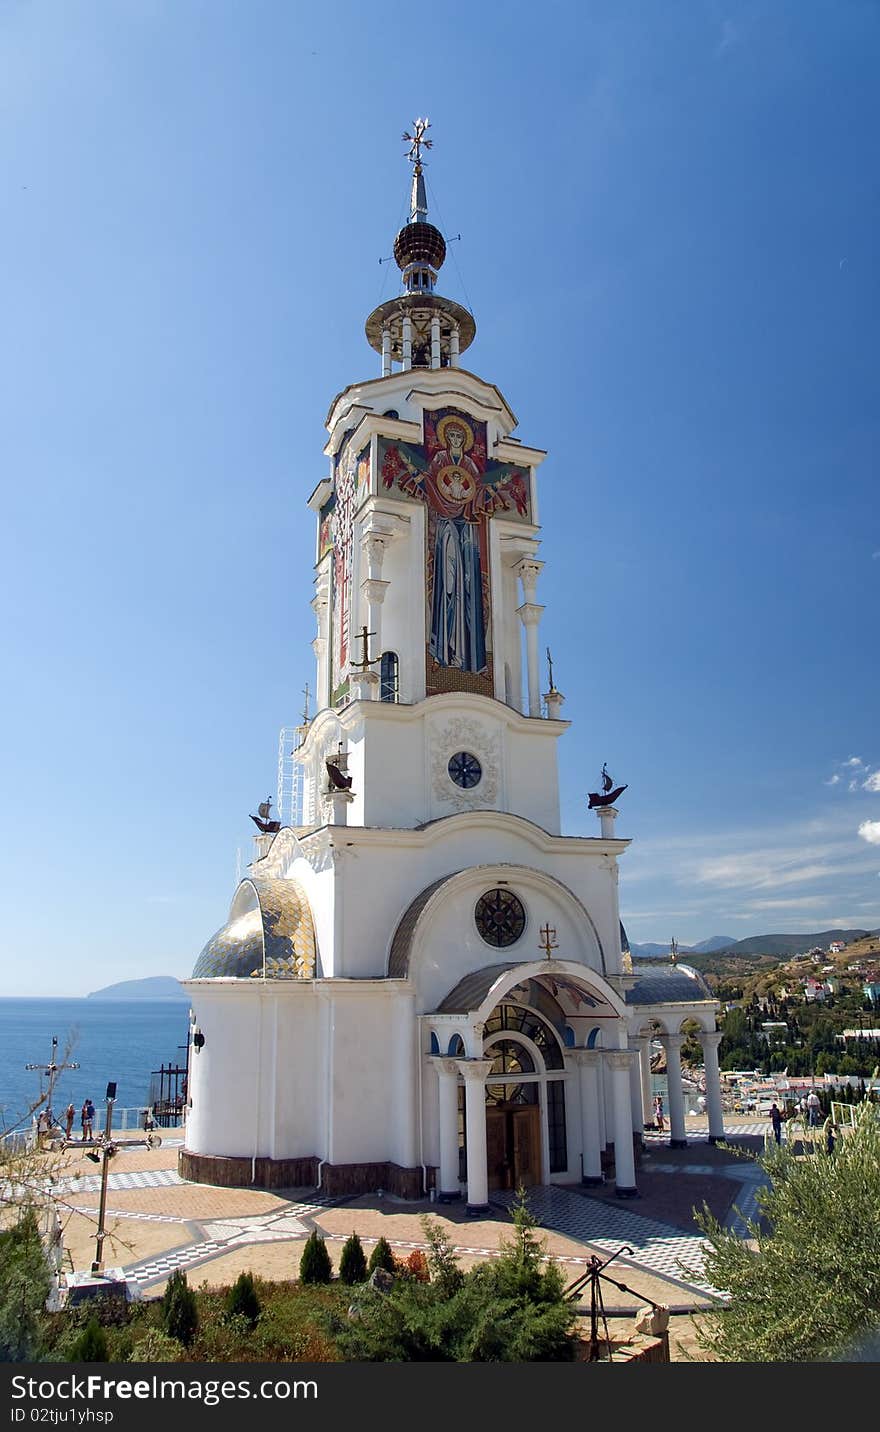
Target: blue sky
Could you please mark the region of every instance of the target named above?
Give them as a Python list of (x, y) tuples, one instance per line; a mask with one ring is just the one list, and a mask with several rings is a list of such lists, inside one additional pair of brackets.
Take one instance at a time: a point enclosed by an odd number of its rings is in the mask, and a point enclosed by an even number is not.
[(362, 323), (394, 279), (383, 265), (407, 199), (401, 132), (420, 114), (432, 118), (432, 219), (461, 238), (443, 272), (443, 291), (473, 307), (479, 329), (468, 363), (507, 395), (523, 440), (549, 449), (541, 487), (544, 629), (573, 726), (561, 745), (564, 824), (569, 834), (595, 832), (584, 802), (604, 760), (627, 783), (618, 831), (635, 839), (621, 866), (621, 908), (634, 940), (880, 925), (880, 759), (877, 261), (880, 10), (857, 0), (447, 4), (427, 13), (343, 2), (319, 9), (275, 0), (124, 0), (43, 5), (7, 0), (0, 7), (0, 237), (4, 628), (9, 688), (0, 712), (4, 799), (3, 993), (79, 994), (118, 978), (189, 971), (204, 940), (223, 922), (256, 802), (274, 789), (278, 728), (295, 720), (311, 667), (313, 527), (305, 500), (325, 470), (323, 419), (334, 393), (378, 369)]

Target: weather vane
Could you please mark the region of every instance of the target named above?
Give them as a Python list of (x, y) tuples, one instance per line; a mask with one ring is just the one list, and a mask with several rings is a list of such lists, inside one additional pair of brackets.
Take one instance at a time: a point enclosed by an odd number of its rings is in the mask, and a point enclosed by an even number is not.
[(409, 144), (409, 149), (405, 157), (419, 167), (421, 166), (421, 148), (430, 149), (433, 144), (433, 140), (424, 137), (430, 125), (429, 118), (416, 118), (413, 122), (413, 132), (404, 131), (402, 141)]
[(541, 938), (539, 946), (545, 953), (548, 960), (552, 959), (552, 951), (558, 948), (558, 943), (556, 939), (557, 932), (555, 928), (549, 926), (549, 921), (539, 931)]

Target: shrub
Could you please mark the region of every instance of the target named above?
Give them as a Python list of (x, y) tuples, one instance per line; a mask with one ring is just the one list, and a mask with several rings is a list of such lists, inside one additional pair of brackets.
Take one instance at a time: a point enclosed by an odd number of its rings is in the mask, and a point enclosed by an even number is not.
[(189, 1288), (185, 1273), (178, 1268), (170, 1275), (162, 1301), (162, 1317), (164, 1329), (168, 1336), (188, 1347), (192, 1342), (198, 1328), (199, 1320), (195, 1293)]
[(342, 1282), (349, 1285), (361, 1283), (367, 1278), (367, 1262), (361, 1242), (357, 1234), (353, 1232), (344, 1244), (341, 1255), (339, 1267), (339, 1277)]
[(227, 1316), (242, 1316), (251, 1328), (255, 1325), (260, 1315), (261, 1306), (255, 1287), (252, 1272), (242, 1272), (228, 1293), (225, 1308)]
[(109, 1361), (107, 1335), (95, 1316), (92, 1316), (81, 1334), (72, 1345), (69, 1361), (86, 1363), (97, 1362), (105, 1362)]
[(182, 1360), (184, 1349), (182, 1343), (170, 1337), (159, 1328), (150, 1327), (134, 1342), (128, 1360), (137, 1363), (170, 1363)]
[(325, 1240), (314, 1230), (309, 1236), (304, 1247), (300, 1262), (299, 1274), (301, 1282), (307, 1284), (330, 1283), (332, 1275), (332, 1266)]
[(337, 1342), (344, 1356), (360, 1361), (564, 1361), (573, 1358), (574, 1344), (571, 1332), (576, 1312), (565, 1296), (564, 1280), (555, 1264), (544, 1264), (544, 1246), (534, 1235), (535, 1222), (522, 1199), (513, 1210), (514, 1236), (504, 1247), (500, 1257), (463, 1275), (456, 1265), (443, 1228), (426, 1220), (424, 1225), (430, 1249), (427, 1260), (433, 1279), (427, 1284), (409, 1276), (399, 1279), (386, 1294), (368, 1288), (358, 1298), (357, 1317), (338, 1328)]
[(430, 1281), (428, 1265), (424, 1252), (418, 1249), (413, 1251), (403, 1263), (403, 1275), (416, 1282), (425, 1283)]
[(390, 1246), (383, 1235), (377, 1242), (370, 1256), (368, 1270), (371, 1275), (378, 1267), (390, 1273), (395, 1272), (396, 1266), (394, 1257)]
[(43, 1308), (51, 1286), (51, 1277), (42, 1246), (36, 1212), (32, 1205), (22, 1207), (16, 1224), (0, 1233), (0, 1361), (28, 1361), (34, 1359), (42, 1337)]
[(728, 1299), (698, 1318), (700, 1344), (722, 1362), (802, 1362), (822, 1360), (860, 1361), (859, 1348), (880, 1341), (880, 1150), (880, 1128), (873, 1107), (866, 1103), (858, 1111), (855, 1127), (840, 1134), (830, 1155), (821, 1139), (811, 1154), (798, 1156), (789, 1146), (772, 1143), (759, 1161), (771, 1183), (756, 1193), (763, 1222), (748, 1221), (749, 1243), (724, 1230), (705, 1208), (694, 1217), (707, 1239), (706, 1276)]

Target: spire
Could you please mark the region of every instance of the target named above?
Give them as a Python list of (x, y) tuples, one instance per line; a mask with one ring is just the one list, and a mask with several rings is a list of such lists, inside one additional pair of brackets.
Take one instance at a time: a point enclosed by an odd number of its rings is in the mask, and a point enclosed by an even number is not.
[(389, 377), (396, 362), (404, 369), (415, 367), (433, 368), (458, 366), (459, 355), (472, 343), (476, 328), (472, 315), (458, 304), (435, 293), (438, 274), (446, 256), (446, 243), (441, 231), (427, 220), (428, 209), (422, 153), (434, 146), (426, 134), (431, 124), (426, 117), (414, 119), (411, 132), (406, 130), (401, 138), (408, 147), (405, 157), (413, 166), (409, 218), (395, 238), (393, 252), (402, 276), (403, 293), (374, 310), (366, 321), (366, 335), (371, 346), (382, 355), (382, 374)]
[(429, 119), (425, 117), (414, 119), (412, 133), (405, 131), (402, 137), (404, 142), (410, 144), (406, 157), (413, 165), (410, 213), (410, 223), (427, 221), (427, 202), (421, 155), (422, 148), (429, 149), (433, 146), (433, 141), (424, 137), (430, 125)]

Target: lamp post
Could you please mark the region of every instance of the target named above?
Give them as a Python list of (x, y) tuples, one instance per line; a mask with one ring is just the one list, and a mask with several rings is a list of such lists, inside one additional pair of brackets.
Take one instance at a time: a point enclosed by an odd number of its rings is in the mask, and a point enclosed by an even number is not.
[(96, 1244), (96, 1256), (91, 1267), (92, 1276), (101, 1276), (104, 1270), (103, 1257), (103, 1244), (105, 1236), (105, 1222), (109, 1160), (115, 1152), (111, 1139), (112, 1117), (117, 1088), (116, 1082), (108, 1082), (106, 1094), (107, 1109), (102, 1152), (102, 1164), (101, 1185)]

